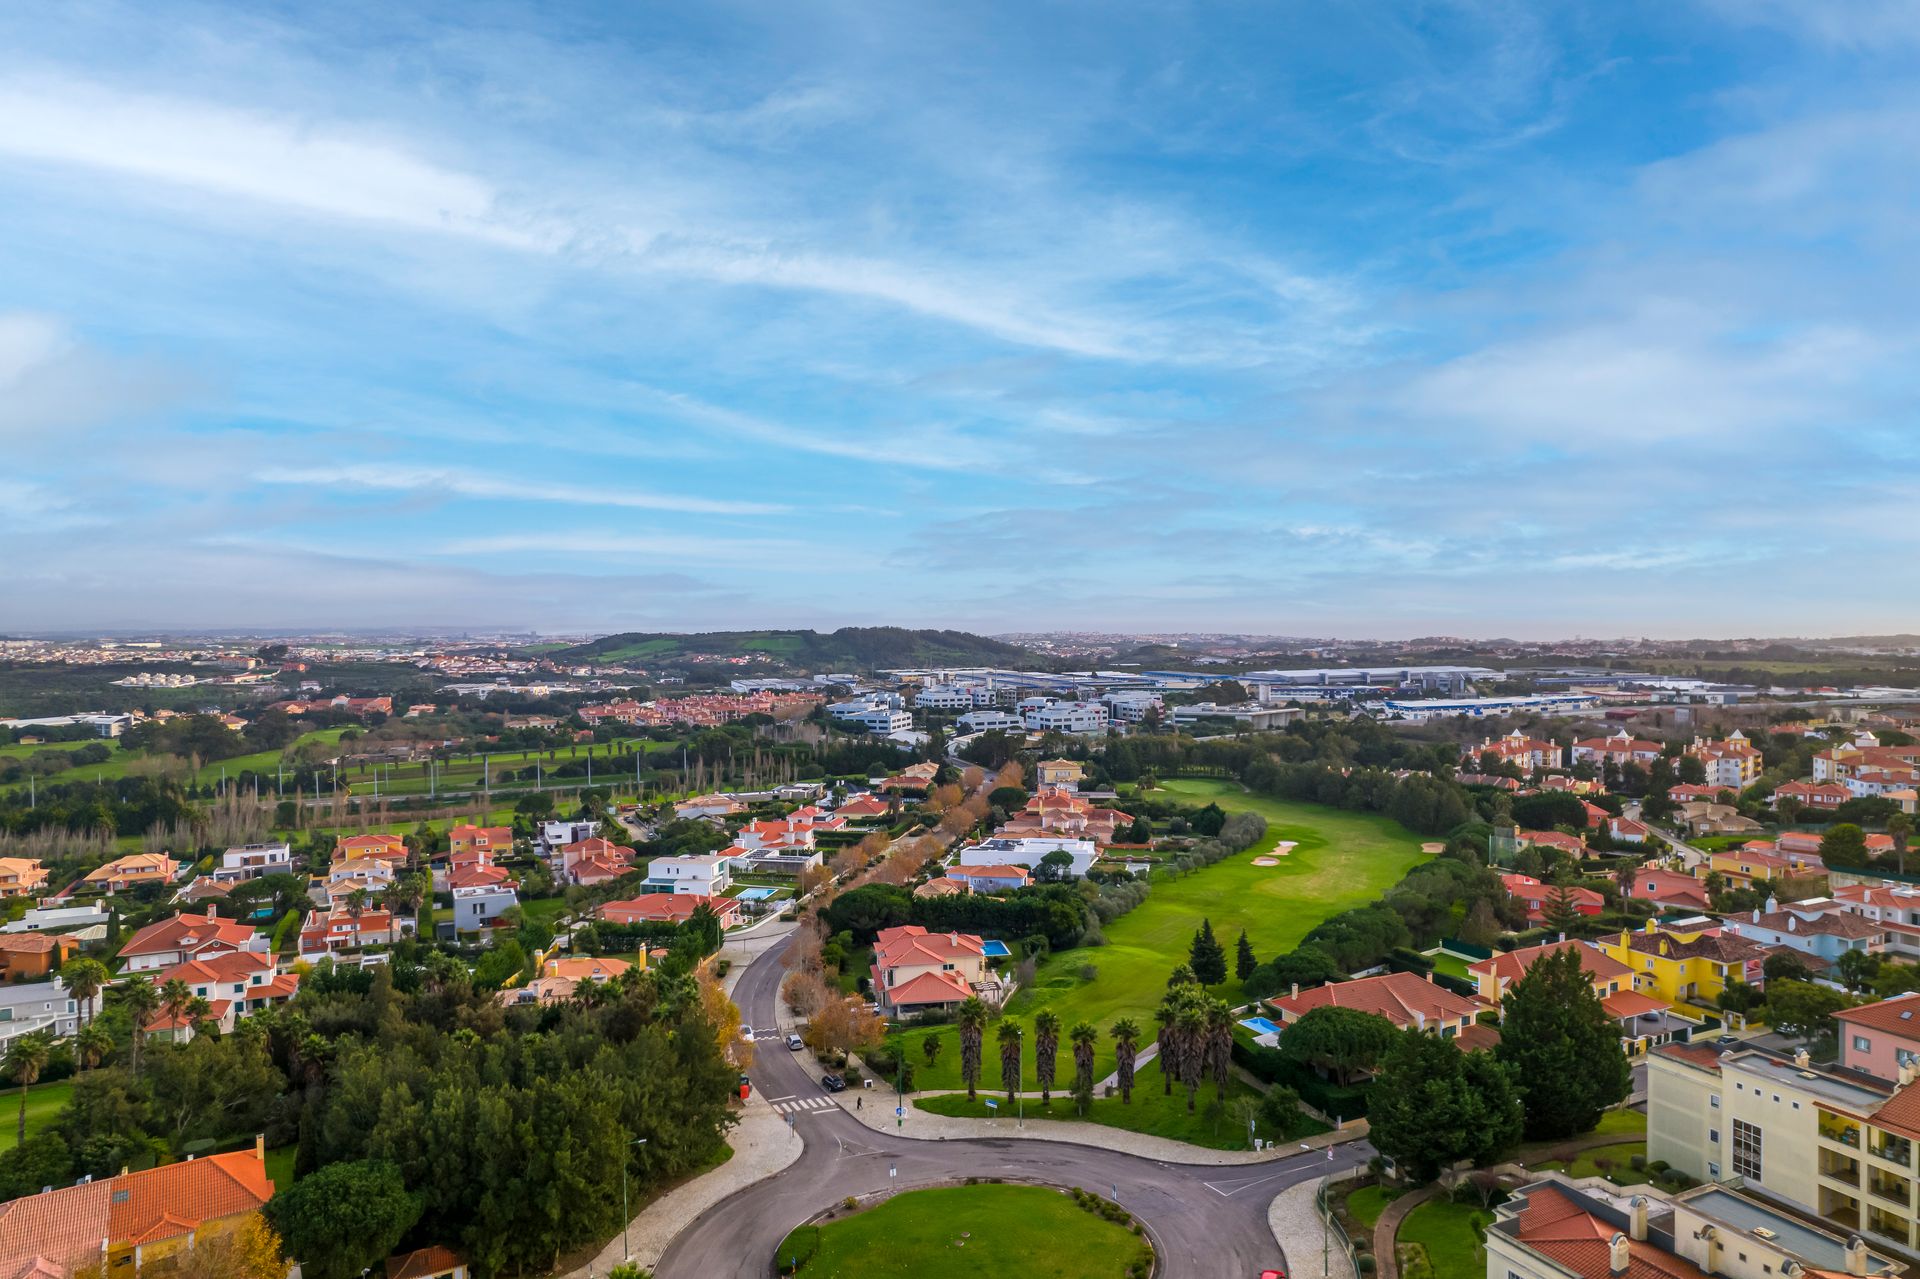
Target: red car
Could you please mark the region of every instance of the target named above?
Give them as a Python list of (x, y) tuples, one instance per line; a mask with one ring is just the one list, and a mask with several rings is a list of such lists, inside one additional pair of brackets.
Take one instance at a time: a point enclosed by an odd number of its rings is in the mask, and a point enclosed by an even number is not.
[(1260, 1272), (1259, 1279), (1287, 1279), (1285, 1272), (1279, 1269), (1268, 1269)]

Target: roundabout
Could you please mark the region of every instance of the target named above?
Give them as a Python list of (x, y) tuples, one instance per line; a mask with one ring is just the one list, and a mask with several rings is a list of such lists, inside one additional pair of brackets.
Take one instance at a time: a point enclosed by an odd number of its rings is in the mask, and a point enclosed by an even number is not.
[(983, 1274), (1016, 1274), (1034, 1279), (1144, 1279), (1153, 1272), (1154, 1251), (1143, 1229), (1123, 1208), (1095, 1195), (1045, 1186), (989, 1182), (907, 1190), (877, 1202), (837, 1208), (791, 1232), (776, 1251), (774, 1270), (806, 1279), (863, 1279), (867, 1276), (912, 1276), (916, 1279), (958, 1279)]

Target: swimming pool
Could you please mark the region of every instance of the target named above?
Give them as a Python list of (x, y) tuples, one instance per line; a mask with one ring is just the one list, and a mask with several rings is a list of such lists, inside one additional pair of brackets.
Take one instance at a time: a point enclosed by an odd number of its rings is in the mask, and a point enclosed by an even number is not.
[(738, 900), (747, 901), (761, 901), (772, 897), (777, 890), (771, 887), (760, 886), (756, 887), (743, 888), (737, 895)]
[(998, 940), (984, 940), (982, 949), (984, 957), (991, 958), (1010, 957), (1010, 949), (1005, 942)]
[(1254, 1017), (1241, 1020), (1239, 1024), (1254, 1031), (1256, 1035), (1277, 1034), (1281, 1031), (1281, 1027), (1265, 1017)]

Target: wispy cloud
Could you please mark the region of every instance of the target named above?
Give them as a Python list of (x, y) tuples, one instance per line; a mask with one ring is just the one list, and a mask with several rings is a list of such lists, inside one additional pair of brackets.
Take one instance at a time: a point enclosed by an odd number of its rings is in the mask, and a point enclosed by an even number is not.
[(700, 514), (755, 516), (777, 515), (788, 509), (784, 505), (643, 492), (612, 485), (571, 484), (434, 467), (367, 463), (342, 466), (303, 468), (269, 467), (253, 477), (260, 483), (279, 486), (322, 487), (419, 493), (432, 496), (563, 504), (573, 506), (601, 506)]

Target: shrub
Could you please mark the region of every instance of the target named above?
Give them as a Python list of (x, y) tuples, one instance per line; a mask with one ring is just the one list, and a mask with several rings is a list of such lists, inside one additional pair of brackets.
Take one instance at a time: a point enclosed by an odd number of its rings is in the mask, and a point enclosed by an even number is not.
[(1375, 1272), (1375, 1258), (1369, 1254), (1364, 1254), (1356, 1257), (1356, 1266), (1359, 1273), (1363, 1275), (1369, 1275)]

